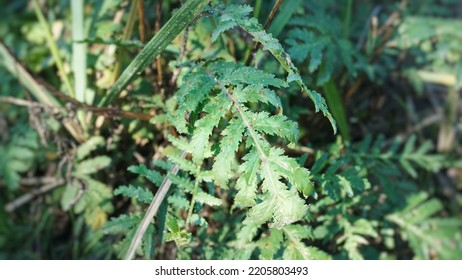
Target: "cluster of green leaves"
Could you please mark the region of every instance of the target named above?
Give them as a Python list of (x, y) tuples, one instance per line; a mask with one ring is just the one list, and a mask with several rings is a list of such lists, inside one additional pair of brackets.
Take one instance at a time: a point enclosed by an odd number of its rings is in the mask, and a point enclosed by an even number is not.
[(455, 88), (460, 88), (462, 84), (462, 48), (459, 43), (460, 39), (460, 28), (462, 28), (462, 23), (454, 19), (444, 19), (425, 16), (411, 16), (406, 18), (398, 31), (397, 44), (400, 49), (409, 49), (412, 55), (418, 56), (425, 52), (425, 59), (420, 61), (418, 65), (408, 67), (406, 73), (418, 93), (423, 93), (424, 82), (428, 81), (441, 84)]
[[(309, 196), (312, 190), (311, 182), (305, 180), (309, 175), (308, 171), (300, 166), (296, 161), (283, 155), (283, 150), (272, 147), (263, 134), (278, 136), (293, 142), (297, 141), (297, 125), (282, 115), (271, 115), (266, 112), (252, 112), (249, 108), (250, 103), (265, 102), (274, 105), (281, 104), (274, 92), (268, 86), (281, 87), (286, 86), (285, 82), (261, 71), (248, 67), (241, 67), (233, 63), (215, 63), (204, 69), (198, 68), (189, 78), (201, 81), (197, 83), (185, 79), (187, 85), (197, 84), (197, 89), (186, 92), (185, 96), (179, 95), (179, 113), (176, 117), (178, 131), (185, 133), (185, 116), (182, 112), (182, 108), (187, 107), (189, 119), (194, 120), (190, 143), (173, 138), (170, 139), (176, 146), (192, 155), (192, 162), (199, 167), (203, 160), (212, 156), (215, 157), (211, 176), (216, 185), (227, 189), (230, 177), (239, 177), (236, 183), (237, 192), (235, 200), (235, 207), (250, 207), (248, 219), (243, 223), (258, 227), (265, 222), (272, 221), (272, 226), (279, 228), (299, 220), (304, 216), (307, 209), (303, 201), (297, 194), (297, 189), (305, 197)], [(223, 138), (213, 139), (218, 145), (218, 152), (210, 151), (212, 144), (208, 141), (215, 127), (219, 126), (224, 116), (227, 125), (221, 128)], [(243, 162), (237, 169), (233, 167), (240, 144), (246, 138)], [(198, 108), (184, 101), (194, 99), (203, 106)], [(257, 197), (257, 189), (261, 180), (262, 195)], [(281, 182), (282, 178), (291, 183), (292, 189)], [(202, 112), (208, 114), (197, 120), (197, 116)], [(218, 94), (212, 94), (216, 89), (218, 89)], [(199, 90), (203, 94), (196, 94)], [(206, 84), (212, 85), (207, 88)]]
[[(236, 173), (234, 183), (229, 181), (225, 190), (235, 194), (234, 205), (223, 204), (223, 198), (214, 197), (218, 192), (217, 176), (210, 170), (197, 169), (197, 165), (173, 152), (168, 156), (172, 163), (154, 162), (168, 173), (173, 163), (184, 170), (177, 175), (169, 173), (165, 176), (176, 185), (156, 222), (150, 226), (143, 243), (153, 246), (154, 231), (159, 237), (156, 242), (174, 241), (178, 248), (177, 258), (190, 258), (194, 252), (204, 258), (315, 259), (346, 258), (352, 259), (375, 258), (396, 258), (392, 251), (388, 253), (380, 252), (381, 248), (395, 249), (399, 232), (402, 242), (408, 240), (417, 258), (460, 258), (459, 234), (462, 224), (457, 218), (438, 218), (438, 213), (442, 208), (441, 202), (435, 198), (428, 200), (428, 194), (420, 193), (416, 199), (402, 200), (406, 193), (420, 189), (409, 179), (414, 175), (403, 162), (407, 160), (410, 144), (397, 145), (385, 148), (381, 136), (374, 141), (369, 136), (366, 141), (348, 149), (347, 153), (341, 152), (345, 147), (336, 143), (326, 152), (319, 152), (304, 181), (313, 181), (314, 195), (309, 212), (305, 209), (297, 224), (276, 227), (275, 221), (267, 227), (261, 225), (265, 212), (258, 212), (259, 216), (253, 216), (254, 211), (251, 207), (246, 215), (236, 215), (227, 211), (247, 208), (241, 203), (264, 204), (270, 195), (265, 193), (265, 174), (255, 175), (254, 180), (262, 181), (261, 193), (248, 193), (252, 200), (244, 196), (239, 188), (240, 181), (249, 179), (248, 174), (261, 172), (262, 166), (247, 169), (247, 155), (239, 168), (233, 152), (230, 161)], [(124, 254), (140, 220), (139, 213), (114, 219), (106, 225), (106, 231), (115, 233), (126, 232), (124, 247), (120, 254)], [(154, 195), (142, 187), (122, 186), (116, 192), (133, 198), (141, 204), (149, 203)], [(143, 165), (129, 168), (133, 172), (140, 174), (159, 187), (163, 179), (161, 173)], [(432, 159), (432, 166), (416, 165), (414, 169), (435, 171), (442, 166), (443, 159), (422, 150), (418, 155), (423, 161)], [(215, 159), (210, 161), (202, 159), (200, 166), (209, 166), (213, 169), (221, 149), (208, 140), (207, 149), (203, 157)], [(174, 144), (191, 155), (195, 148), (188, 141), (171, 138)], [(205, 234), (211, 221), (224, 224), (222, 230), (214, 235)], [(216, 213), (206, 221), (200, 214), (207, 209), (208, 204)], [(190, 226), (195, 227), (204, 234), (191, 235)], [(137, 253), (149, 257), (144, 244)], [(438, 240), (442, 246), (430, 246)], [(190, 127), (192, 138), (197, 130)], [(327, 244), (330, 248), (328, 254), (323, 249)], [(185, 212), (192, 216), (185, 220)], [(225, 126), (222, 132), (230, 128)], [(294, 182), (288, 186), (296, 186)], [(229, 135), (222, 133), (225, 138)], [(431, 231), (422, 233), (426, 229)]]
[[(435, 198), (427, 201), (428, 193), (418, 193), (419, 186), (409, 179), (417, 175), (416, 169), (436, 172), (444, 165), (444, 158), (429, 153), (428, 144), (423, 144), (419, 150), (414, 150), (415, 137), (411, 137), (404, 145), (395, 140), (389, 147), (384, 147), (383, 137), (373, 138), (369, 136), (363, 141), (348, 148), (346, 153), (339, 152), (345, 147), (338, 145), (331, 146), (330, 153), (319, 153), (311, 170), (313, 178), (317, 185), (316, 191), (321, 198), (310, 207), (313, 216), (310, 220), (317, 224), (313, 230), (313, 237), (328, 245), (333, 239), (337, 245), (337, 258), (361, 259), (366, 258), (396, 258), (396, 255), (380, 252), (381, 248), (396, 249), (396, 233), (401, 233), (402, 240), (408, 240), (416, 258), (424, 259), (435, 258), (459, 258), (458, 235), (455, 231), (460, 231), (462, 224), (457, 220), (434, 217), (442, 209), (441, 202)], [(433, 238), (441, 238), (439, 242), (453, 246), (443, 245), (429, 250), (428, 243)], [(435, 233), (431, 232), (424, 234), (420, 231), (431, 222), (435, 224)], [(408, 197), (409, 193), (414, 193), (407, 201), (403, 201), (402, 197)]]
[[(263, 111), (253, 113), (249, 106), (265, 105), (277, 109), (281, 104), (277, 95), (270, 87), (287, 87), (286, 82), (262, 71), (249, 67), (240, 66), (234, 63), (220, 61), (191, 69), (191, 73), (183, 77), (183, 85), (177, 94), (178, 106), (175, 115), (168, 116), (179, 132), (184, 133), (187, 138), (170, 137), (169, 140), (179, 149), (191, 155), (191, 162), (173, 153), (168, 154), (168, 159), (185, 173), (183, 177), (170, 174), (168, 178), (181, 190), (182, 197), (176, 199), (175, 208), (189, 210), (185, 227), (190, 222), (197, 225), (206, 225), (205, 221), (192, 211), (199, 205), (221, 206), (221, 200), (203, 190), (201, 186), (212, 183), (224, 189), (230, 189), (230, 179), (240, 178), (232, 184), (238, 191), (235, 196), (233, 208), (249, 209), (243, 231), (252, 230), (256, 235), (256, 230), (263, 224), (270, 221), (272, 227), (279, 228), (302, 219), (306, 215), (307, 207), (297, 192), (306, 197), (312, 192), (312, 185), (308, 178), (309, 172), (298, 164), (295, 160), (283, 155), (283, 149), (272, 147), (264, 135), (278, 136), (294, 143), (298, 140), (297, 125), (282, 115), (273, 115)], [(145, 195), (139, 188), (123, 187), (115, 191), (145, 202), (150, 202), (153, 194)], [(162, 177), (157, 173), (148, 174), (145, 168), (143, 174), (149, 178), (158, 178), (156, 184), (160, 185)], [(203, 170), (200, 166), (208, 166), (203, 162), (213, 158), (210, 170)], [(176, 233), (175, 242), (182, 244), (178, 239), (183, 239), (186, 235)], [(242, 155), (242, 164), (237, 164), (240, 160), (235, 156), (239, 150)], [(221, 137), (211, 136), (216, 129), (220, 130)], [(188, 200), (183, 195), (192, 195), (191, 203), (183, 203)], [(253, 237), (247, 235), (244, 239), (250, 241)], [(257, 190), (261, 184), (261, 193)]]
[(405, 208), (390, 214), (386, 218), (400, 227), (400, 233), (402, 238), (408, 241), (415, 254), (418, 259), (440, 258), (443, 259), (460, 259), (462, 256), (461, 243), (462, 237), (460, 230), (462, 226), (462, 222), (457, 218), (438, 218), (432, 217), (443, 209), (443, 204), (437, 199), (433, 198), (429, 199), (429, 195), (425, 193), (417, 193), (408, 197)]
[(6, 143), (2, 143), (0, 147), (0, 175), (5, 181), (6, 186), (13, 190), (18, 189), (20, 178), (22, 173), (32, 169), (32, 165), (34, 162), (37, 150), (39, 146), (37, 135), (34, 130), (25, 128), (18, 127), (19, 131), (12, 130), (10, 139), (5, 139)]
[[(432, 148), (431, 142), (426, 142), (416, 147), (416, 136), (411, 136), (403, 146), (396, 140), (384, 151), (384, 137), (367, 137), (360, 143), (351, 146), (333, 145), (330, 152), (319, 152), (309, 172), (304, 166), (302, 159), (298, 160), (287, 157), (282, 149), (273, 147), (269, 141), (278, 137), (295, 144), (298, 140), (298, 125), (280, 114), (282, 103), (274, 89), (288, 88), (286, 84), (296, 80), (309, 95), (297, 69), (276, 39), (265, 33), (256, 20), (247, 17), (251, 10), (248, 6), (218, 6), (217, 28), (211, 39), (216, 40), (222, 32), (239, 25), (276, 58), (290, 75), (286, 82), (260, 70), (230, 62), (218, 61), (193, 64), (182, 80), (182, 85), (173, 100), (177, 105), (176, 109), (163, 107), (169, 113), (156, 117), (156, 122), (173, 124), (181, 136), (168, 139), (178, 150), (186, 153), (186, 158), (179, 156), (179, 152), (168, 153), (169, 162), (179, 167), (181, 175), (167, 174), (177, 189), (169, 197), (167, 215), (159, 219), (157, 226), (166, 229), (168, 236), (167, 241), (174, 241), (180, 250), (178, 257), (188, 259), (193, 251), (206, 257), (246, 259), (250, 258), (273, 259), (328, 259), (333, 257), (356, 259), (370, 258), (374, 253), (364, 249), (384, 246), (394, 247), (394, 229), (390, 224), (393, 210), (404, 205), (400, 199), (402, 192), (396, 191), (390, 180), (390, 175), (406, 184), (408, 176), (417, 178), (417, 169), (437, 172), (442, 168), (444, 160), (442, 156), (429, 154)], [(188, 228), (195, 226), (206, 232), (208, 224), (199, 214), (209, 205), (219, 213), (223, 200), (212, 196), (219, 192), (216, 187), (235, 195), (230, 210), (243, 209), (246, 214), (236, 219), (243, 225), (224, 229), (220, 237), (201, 240), (201, 235), (192, 236)], [(140, 188), (123, 187), (116, 191), (144, 203), (152, 200), (153, 195)], [(359, 209), (381, 199), (380, 193), (372, 188), (373, 184), (380, 184), (390, 199), (376, 211)], [(152, 170), (143, 168), (143, 176), (156, 178), (158, 187), (161, 182), (160, 173), (148, 175)], [(319, 243), (332, 246), (333, 240), (335, 245), (329, 254), (313, 244)], [(327, 109), (323, 100), (311, 95), (316, 107)], [(345, 66), (352, 67), (352, 53), (345, 53)], [(306, 203), (311, 193), (317, 199), (307, 211)], [(211, 252), (204, 248), (204, 242), (211, 243), (218, 252)], [(335, 41), (335, 35), (322, 31), (320, 35)], [(129, 237), (134, 234), (136, 223), (131, 223)], [(451, 256), (437, 250), (438, 258)], [(332, 42), (321, 48), (332, 48), (337, 45)], [(296, 19), (293, 24), (302, 24), (301, 19)], [(384, 240), (377, 241), (379, 235), (385, 236)], [(321, 20), (313, 20), (322, 27)], [(461, 224), (455, 223), (453, 227), (459, 228)], [(314, 46), (304, 46), (311, 51)], [(431, 258), (428, 254), (419, 258)], [(133, 216), (133, 222), (140, 217)], [(400, 228), (405, 225), (396, 223)], [(412, 248), (418, 250), (413, 243)], [(447, 232), (453, 238), (454, 234)]]
[(296, 62), (301, 64), (306, 61), (307, 69), (310, 74), (314, 76), (316, 72), (316, 84), (321, 87), (334, 76), (334, 71), (338, 71), (346, 68), (350, 76), (354, 77), (358, 74), (358, 69), (364, 69), (366, 65), (365, 59), (356, 49), (344, 34), (343, 26), (340, 17), (333, 15), (332, 11), (328, 10), (329, 1), (324, 1), (321, 3), (317, 1), (304, 1), (305, 10), (303, 15), (296, 15), (290, 20), (288, 24), (290, 28), (285, 42), (288, 46), (288, 51), (291, 56)]
[[(438, 82), (458, 90), (462, 76), (459, 20), (434, 18), (428, 15), (452, 16), (454, 12), (438, 6), (437, 0), (422, 4), (412, 0), (409, 8), (380, 3), (380, 9), (375, 9), (376, 2), (284, 1), (267, 32), (261, 24), (272, 7), (272, 1), (260, 1), (257, 11), (239, 1), (173, 0), (163, 2), (161, 19), (146, 9), (144, 22), (166, 22), (159, 33), (142, 24), (136, 29), (138, 2), (117, 1), (86, 1), (83, 41), (73, 41), (90, 54), (79, 74), (67, 61), (76, 54), (71, 51), (69, 15), (78, 16), (78, 11), (62, 5), (46, 9), (48, 17), (55, 19), (53, 38), (49, 38), (44, 27), (26, 13), (19, 21), (9, 15), (10, 23), (0, 27), (6, 45), (15, 46), (16, 53), (30, 68), (67, 95), (70, 87), (55, 72), (56, 54), (50, 55), (45, 43), (58, 45), (71, 84), (88, 78), (83, 102), (104, 105), (111, 103), (127, 111), (156, 113), (151, 121), (115, 119), (102, 123), (102, 116), (94, 123), (90, 113), (64, 114), (67, 119), (81, 124), (86, 141), (79, 143), (62, 136), (62, 130), (43, 127), (65, 146), (40, 149), (40, 138), (25, 124), (26, 111), (14, 111), (12, 106), (1, 104), (0, 127), (18, 122), (0, 137), (0, 205), (10, 202), (32, 188), (20, 186), (21, 176), (39, 176), (52, 173), (66, 182), (36, 199), (12, 215), (0, 207), (0, 258), (125, 258), (160, 187), (171, 186), (154, 219), (148, 225), (136, 254), (143, 258), (212, 259), (461, 259), (462, 235), (460, 189), (448, 189), (457, 195), (448, 199), (435, 175), (445, 177), (442, 171), (453, 166), (446, 156), (434, 153), (429, 130), (401, 140), (392, 136), (403, 131), (395, 128), (385, 132), (387, 137), (369, 135), (376, 131), (368, 121), (372, 113), (362, 109), (373, 103), (366, 98), (351, 99), (350, 108), (343, 106), (347, 87), (367, 76), (365, 95), (373, 87), (382, 86), (376, 95), (389, 92), (380, 82), (393, 78), (390, 73), (408, 77), (422, 92), (423, 82)], [(13, 58), (3, 47), (0, 62), (12, 74), (0, 75), (0, 95), (23, 90), (14, 84)], [(379, 26), (386, 21), (389, 12), (399, 12), (402, 17), (391, 36), (383, 41), (371, 19), (376, 16)], [(338, 126), (342, 136), (333, 143), (330, 131), (319, 125), (318, 118), (311, 108), (322, 113), (335, 132)], [(27, 0), (7, 5), (7, 14), (15, 14)], [(26, 87), (39, 102), (44, 101), (32, 90), (43, 86), (32, 80)], [(45, 102), (66, 111), (61, 99), (51, 96), (55, 102)], [(255, 67), (244, 66), (245, 53), (255, 60)], [(359, 121), (363, 131), (350, 129), (351, 120)], [(148, 43), (141, 42), (143, 27), (146, 36), (154, 35)], [(146, 161), (155, 152), (155, 159), (165, 155), (165, 160)], [(184, 29), (186, 41), (174, 39)], [(260, 49), (250, 56), (251, 46), (257, 43)], [(162, 52), (162, 57), (154, 67), (151, 61)], [(160, 65), (163, 71), (150, 75)], [(20, 30), (19, 35), (4, 29)], [(403, 53), (412, 54), (402, 61)], [(146, 1), (144, 8), (156, 2)]]
[(267, 33), (257, 19), (248, 16), (253, 9), (249, 6), (243, 6), (229, 5), (223, 10), (219, 10), (220, 15), (218, 19), (218, 26), (212, 37), (212, 39), (217, 37), (222, 32), (230, 29), (236, 26), (239, 26), (252, 36), (255, 41), (263, 45), (263, 50), (269, 51), (278, 61), (288, 74), (287, 82), (296, 82), (301, 87), (302, 91), (308, 95), (315, 105), (316, 111), (320, 110), (330, 121), (335, 133), (336, 131), (336, 123), (328, 109), (325, 100), (320, 94), (313, 90), (310, 90), (304, 83), (297, 68), (292, 62), (291, 57), (284, 50), (282, 46), (277, 39), (272, 37), (272, 35)]
[(66, 184), (60, 202), (63, 210), (66, 211), (72, 210), (77, 214), (83, 213), (86, 221), (88, 225), (95, 229), (99, 229), (106, 223), (108, 215), (113, 209), (110, 199), (112, 198), (111, 189), (105, 184), (92, 178), (91, 175), (96, 173), (106, 167), (111, 163), (111, 159), (107, 156), (99, 156), (87, 158), (90, 153), (105, 143), (103, 137), (95, 136), (90, 139), (78, 147), (76, 151), (76, 157), (75, 166), (70, 174), (71, 178)]
[[(151, 259), (159, 246), (165, 242), (174, 241), (181, 250), (185, 245), (187, 250), (191, 237), (191, 233), (185, 230), (185, 222), (180, 215), (189, 209), (193, 206), (197, 209), (203, 209), (206, 204), (213, 207), (222, 205), (222, 201), (218, 198), (196, 186), (194, 181), (187, 173), (181, 172), (178, 174), (170, 173), (172, 165), (170, 162), (156, 161), (154, 165), (167, 174), (163, 175), (157, 170), (150, 169), (143, 165), (129, 167), (129, 171), (140, 175), (155, 186), (160, 187), (164, 180), (164, 176), (176, 186), (175, 190), (171, 191), (167, 200), (162, 204), (156, 225), (149, 225), (143, 240), (142, 246), (138, 249), (137, 253)], [(123, 215), (108, 222), (103, 229), (105, 233), (117, 234), (124, 233), (124, 238), (116, 245), (116, 251), (120, 257), (125, 256), (134, 235), (141, 220), (140, 214), (130, 214), (128, 215)], [(151, 203), (154, 196), (152, 192), (144, 187), (131, 185), (118, 187), (113, 194), (126, 196), (132, 198), (133, 202), (141, 206)], [(207, 221), (196, 213), (189, 213), (190, 223), (206, 229)], [(169, 159), (176, 159), (184, 165), (189, 163), (177, 155), (171, 154)], [(194, 196), (194, 206), (189, 200), (189, 196)], [(186, 254), (186, 250), (179, 253)]]

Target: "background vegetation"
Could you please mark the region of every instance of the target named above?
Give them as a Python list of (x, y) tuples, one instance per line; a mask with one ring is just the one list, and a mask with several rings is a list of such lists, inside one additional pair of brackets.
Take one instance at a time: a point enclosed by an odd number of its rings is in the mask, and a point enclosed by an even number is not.
[(328, 1), (294, 0), (289, 1), (119, 0), (57, 1), (53, 0), (21, 0), (1, 2), (0, 24), (0, 259), (107, 259), (126, 258), (167, 259), (462, 259), (462, 162), (461, 158), (462, 6), (458, 0), (398, 1), (374, 1), (358, 0)]

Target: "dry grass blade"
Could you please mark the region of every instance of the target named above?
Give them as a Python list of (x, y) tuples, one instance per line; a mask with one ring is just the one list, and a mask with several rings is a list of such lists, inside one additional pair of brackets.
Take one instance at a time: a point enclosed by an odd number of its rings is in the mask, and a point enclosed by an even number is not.
[(112, 102), (122, 91), (127, 86), (129, 82), (142, 72), (170, 43), (173, 40), (186, 28), (203, 9), (207, 5), (210, 0), (189, 0), (178, 10), (162, 28), (147, 44), (143, 49), (128, 66), (123, 72), (106, 96), (100, 101), (99, 106), (105, 106)]
[[(55, 107), (64, 112), (65, 110), (49, 91), (33, 77), (8, 49), (1, 41), (0, 43), (0, 62), (24, 87), (31, 92), (31, 93), (39, 102), (48, 106)], [(82, 142), (85, 140), (85, 136), (83, 135), (81, 127), (77, 123), (70, 120), (69, 122), (65, 122), (64, 125), (69, 132), (78, 142)]]

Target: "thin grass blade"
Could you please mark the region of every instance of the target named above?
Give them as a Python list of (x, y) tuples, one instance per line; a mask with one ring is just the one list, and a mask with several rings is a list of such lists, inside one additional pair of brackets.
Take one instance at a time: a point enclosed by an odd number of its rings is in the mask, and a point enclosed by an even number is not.
[(100, 101), (99, 106), (105, 106), (112, 102), (130, 82), (133, 79), (138, 75), (169, 45), (193, 20), (203, 9), (207, 5), (210, 0), (189, 0), (178, 10), (162, 28), (147, 44), (123, 72), (105, 97)]

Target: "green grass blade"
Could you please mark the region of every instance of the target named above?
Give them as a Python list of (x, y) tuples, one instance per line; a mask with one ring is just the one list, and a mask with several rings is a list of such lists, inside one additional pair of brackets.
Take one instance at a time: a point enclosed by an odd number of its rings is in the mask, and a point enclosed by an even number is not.
[(65, 71), (63, 62), (60, 55), (55, 41), (51, 32), (50, 26), (49, 26), (47, 21), (41, 10), (40, 5), (37, 0), (33, 0), (34, 10), (41, 26), (45, 30), (46, 40), (50, 49), (53, 58), (60, 73), (60, 77), (62, 80), (67, 91), (70, 96), (75, 98), (75, 96), (73, 88)]
[(189, 24), (203, 9), (207, 5), (210, 0), (189, 0), (178, 10), (162, 28), (147, 44), (123, 72), (105, 97), (100, 101), (99, 106), (105, 106), (112, 102), (128, 84), (133, 78), (139, 74), (171, 43)]
[(347, 0), (347, 1), (345, 4), (345, 14), (343, 24), (343, 36), (346, 38), (348, 38), (350, 34), (350, 30), (351, 20), (352, 11), (353, 1), (351, 0)]
[(350, 134), (347, 117), (345, 111), (344, 104), (338, 89), (336, 85), (332, 79), (323, 85), (324, 95), (325, 98), (330, 111), (336, 122), (343, 139), (345, 141), (350, 142)]
[(72, 65), (74, 76), (74, 84), (75, 98), (79, 101), (83, 103), (91, 104), (93, 102), (92, 98), (88, 98), (85, 94), (87, 83), (86, 69), (87, 63), (87, 47), (86, 43), (81, 42), (85, 40), (84, 17), (84, 0), (71, 0), (72, 23), (73, 49), (72, 61)]
[(302, 2), (302, 0), (293, 0), (289, 1), (286, 1), (281, 5), (280, 10), (277, 15), (270, 27), (268, 33), (272, 33), (273, 37), (277, 38), (289, 21), (292, 17), (292, 16), (295, 12)]
[(258, 19), (260, 14), (262, 4), (262, 0), (256, 0), (255, 3), (254, 14), (253, 16)]
[[(133, 0), (130, 9), (128, 16), (127, 22), (126, 22), (122, 37), (122, 41), (127, 41), (131, 38), (135, 24), (137, 16), (137, 11), (138, 1), (140, 0)], [(112, 73), (111, 80), (111, 84), (113, 84), (117, 79), (119, 77), (122, 66), (122, 58), (126, 56), (126, 51), (122, 48), (121, 47), (118, 51), (117, 60), (116, 64)]]

